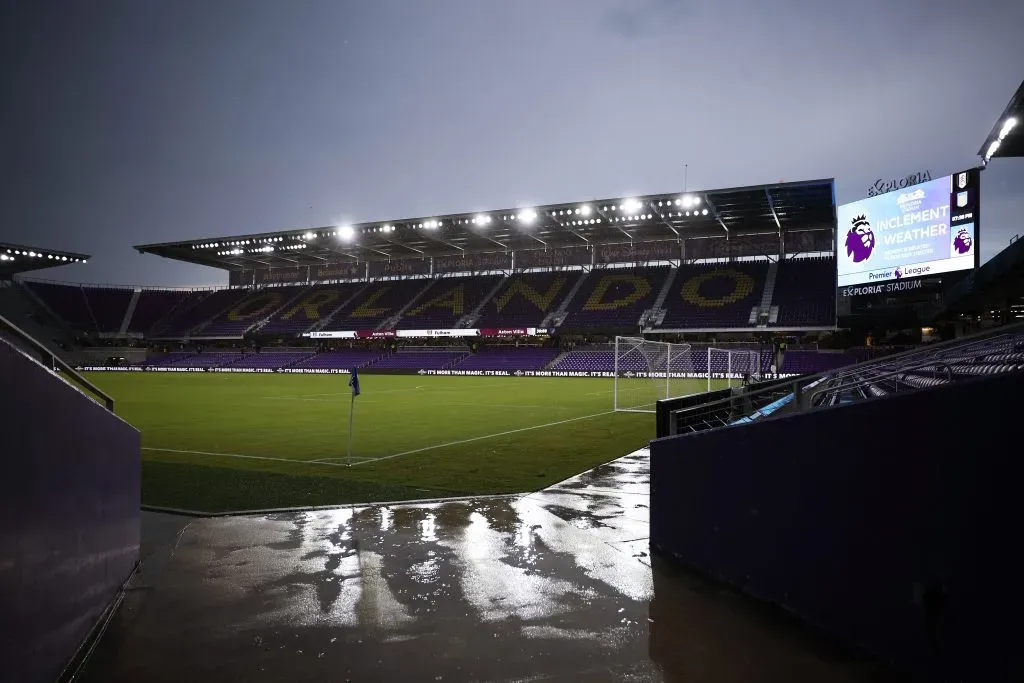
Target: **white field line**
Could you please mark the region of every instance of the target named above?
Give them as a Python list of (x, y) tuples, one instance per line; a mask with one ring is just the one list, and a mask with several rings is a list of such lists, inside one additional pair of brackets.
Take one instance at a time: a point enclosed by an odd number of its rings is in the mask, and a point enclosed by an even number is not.
[(371, 459), (358, 463), (353, 463), (353, 466), (386, 460), (451, 446), (457, 445), (528, 431), (545, 428), (611, 414), (616, 411), (606, 411), (602, 412), (538, 425), (521, 428), (465, 439), (434, 445)]
[[(536, 404), (528, 405), (500, 404), (487, 403), (483, 404), (478, 402), (472, 403), (453, 403), (445, 401), (440, 401), (436, 404), (448, 407), (502, 408), (517, 409), (530, 409), (563, 410), (571, 408), (571, 406), (556, 406)], [(280, 400), (285, 400), (309, 402), (344, 403), (335, 398), (272, 397), (264, 397)], [(369, 400), (357, 399), (358, 404), (389, 404), (399, 406), (407, 406), (414, 401), (397, 399), (387, 400)], [(421, 400), (416, 398), (415, 403)]]
[[(454, 393), (477, 390), (484, 387), (507, 386), (507, 382), (476, 384), (470, 386), (455, 388), (434, 389), (422, 384), (410, 389), (392, 389), (364, 391), (365, 395), (426, 391), (432, 394)], [(290, 400), (322, 400), (314, 397), (351, 396), (350, 391), (309, 394), (300, 394), (281, 396), (267, 396), (262, 398), (267, 399)], [(364, 403), (377, 401), (363, 400)]]
[[(269, 399), (282, 399), (301, 400), (314, 397), (351, 396), (351, 390), (348, 391), (327, 393), (309, 394), (300, 394), (285, 396), (267, 396), (262, 398)], [(420, 391), (425, 390), (426, 386), (417, 386), (410, 389), (403, 389), (381, 390), (374, 393), (398, 393)]]
[(337, 463), (327, 462), (320, 460), (304, 461), (300, 460), (272, 457), (216, 452), (149, 447), (142, 447), (141, 450), (146, 451), (199, 455), (268, 461), (285, 462), (293, 464), (317, 464), (331, 466), (344, 466)]
[[(302, 461), (308, 463), (333, 464), (337, 461), (339, 461), (347, 463), (348, 459), (347, 457), (329, 457), (307, 461)], [(372, 460), (374, 458), (367, 456), (351, 456), (352, 461)]]

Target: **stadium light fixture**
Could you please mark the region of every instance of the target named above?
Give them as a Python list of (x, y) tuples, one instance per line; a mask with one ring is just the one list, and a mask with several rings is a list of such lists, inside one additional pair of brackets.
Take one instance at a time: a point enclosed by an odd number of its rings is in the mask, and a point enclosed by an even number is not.
[(577, 209), (576, 212), (584, 216), (589, 216), (592, 210), (589, 205), (584, 204)]
[(642, 206), (642, 204), (639, 200), (635, 199), (629, 199), (624, 202), (619, 208), (622, 210), (633, 213), (637, 212)]
[(1014, 117), (1010, 117), (1005, 120), (1002, 127), (1000, 131), (999, 138), (1001, 140), (1005, 138), (1009, 133), (1016, 125), (1017, 121)]
[(316, 235), (312, 232), (306, 232), (304, 236), (304, 240), (310, 241), (314, 239)]
[(537, 212), (531, 209), (527, 209), (519, 213), (517, 217), (520, 221), (526, 224), (531, 224), (536, 220), (537, 216)]
[(355, 234), (354, 229), (350, 226), (341, 226), (337, 231), (337, 236), (346, 241), (349, 241), (353, 239)]
[(491, 222), (491, 216), (484, 214), (479, 214), (472, 219), (473, 224), (480, 226), (486, 225)]

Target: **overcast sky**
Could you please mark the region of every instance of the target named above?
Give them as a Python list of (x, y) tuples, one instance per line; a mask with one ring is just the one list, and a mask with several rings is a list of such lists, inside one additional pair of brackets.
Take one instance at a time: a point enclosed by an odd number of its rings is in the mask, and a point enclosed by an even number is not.
[[(930, 169), (935, 177), (978, 164), (976, 153), (1024, 75), (1024, 1), (750, 0), (214, 0), (51, 2), (4, 2), (0, 17), (2, 67), (0, 240), (94, 254), (91, 263), (46, 271), (44, 276), (63, 280), (172, 286), (227, 283), (222, 272), (135, 253), (131, 245), (294, 228), (681, 190), (686, 162), (691, 190), (834, 176), (839, 203), (860, 199), (875, 179)], [(982, 176), (982, 257), (987, 260), (1024, 227), (1024, 160), (996, 160)]]

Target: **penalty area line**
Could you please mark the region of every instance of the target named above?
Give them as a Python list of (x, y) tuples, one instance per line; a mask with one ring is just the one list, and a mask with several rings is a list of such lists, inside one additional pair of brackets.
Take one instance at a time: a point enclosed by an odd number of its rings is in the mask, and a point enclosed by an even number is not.
[(516, 429), (434, 445), (385, 456), (365, 460), (361, 462), (355, 462), (351, 465), (355, 467), (364, 464), (377, 462), (428, 451), (507, 435), (545, 428), (611, 414), (616, 411), (612, 410), (553, 422)]
[(147, 451), (210, 456), (255, 460), (282, 462), (294, 464), (313, 464), (337, 467), (342, 467), (347, 466), (342, 464), (320, 460), (307, 461), (266, 456), (259, 456), (217, 452), (211, 452), (150, 447), (141, 447), (140, 450)]

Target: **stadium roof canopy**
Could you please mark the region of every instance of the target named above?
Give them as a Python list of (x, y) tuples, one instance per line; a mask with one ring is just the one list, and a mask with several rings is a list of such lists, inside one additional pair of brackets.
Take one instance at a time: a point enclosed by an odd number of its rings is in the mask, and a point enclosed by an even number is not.
[(91, 257), (87, 255), (64, 251), (59, 251), (4, 242), (0, 242), (0, 279), (9, 279), (16, 274), (74, 263), (86, 262)]
[(992, 129), (978, 153), (986, 164), (990, 159), (996, 157), (1024, 157), (1024, 82), (1022, 82)]
[(792, 230), (835, 230), (834, 180), (817, 180), (704, 191), (603, 199), (472, 213), (453, 214), (255, 234), (244, 234), (180, 242), (135, 246), (139, 252), (230, 270), (313, 265), (359, 261), (372, 261), (599, 244), (608, 244), (710, 237), (726, 237)]

